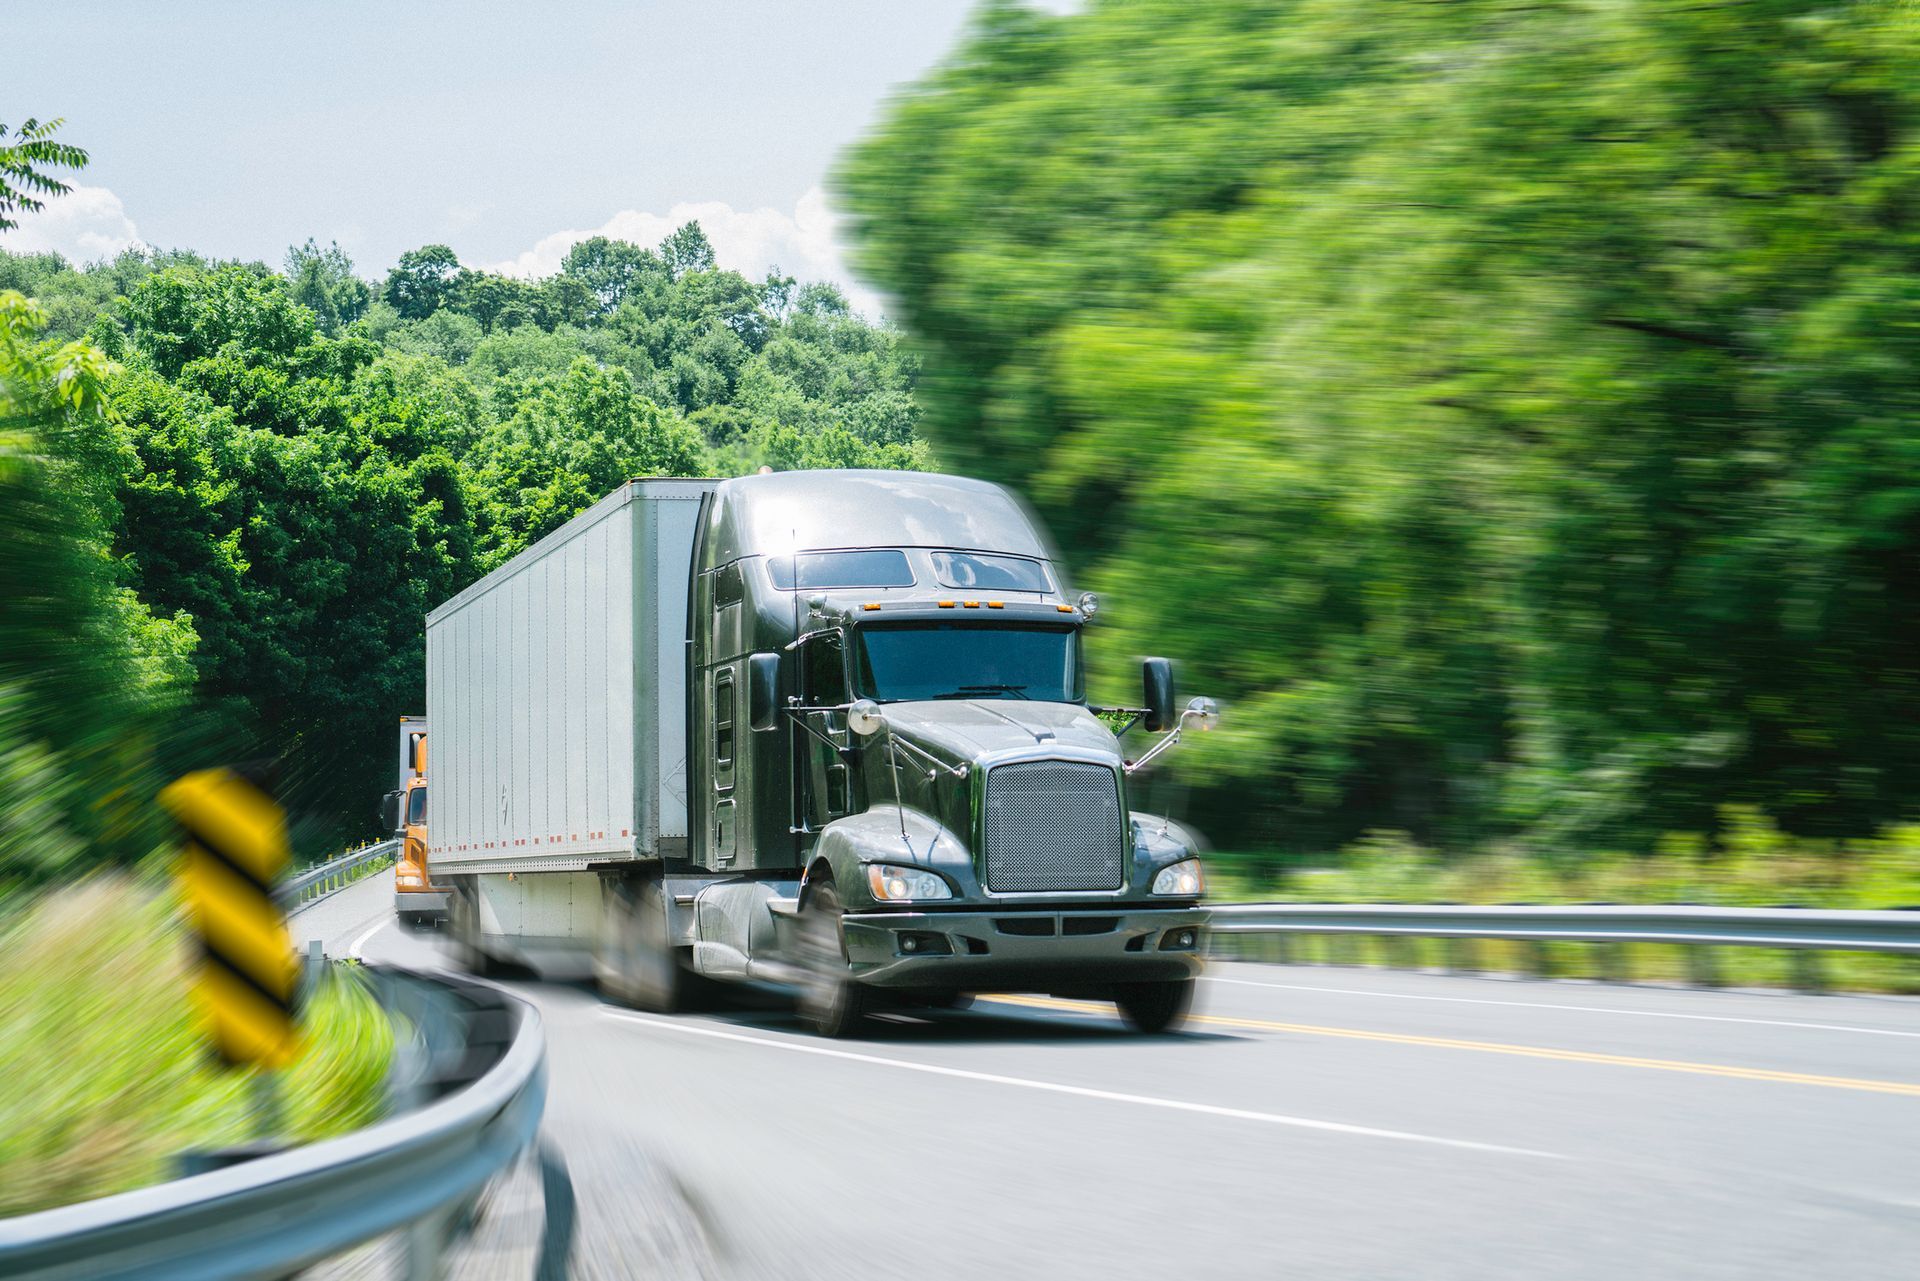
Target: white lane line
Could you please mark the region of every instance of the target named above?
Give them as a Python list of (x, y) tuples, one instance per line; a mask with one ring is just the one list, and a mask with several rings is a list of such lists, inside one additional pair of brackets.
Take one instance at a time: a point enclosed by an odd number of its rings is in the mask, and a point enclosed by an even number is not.
[(394, 923), (391, 919), (384, 919), (377, 922), (358, 937), (350, 946), (348, 950), (348, 957), (357, 960), (363, 960), (362, 949), (366, 943), (382, 930)]
[(703, 1036), (792, 1052), (810, 1054), (923, 1073), (1114, 1102), (1350, 1135), (1420, 1143), (1477, 1151), (1559, 1160), (1570, 1159), (1560, 1154), (1498, 1144), (1436, 1136), (1097, 1089), (872, 1055), (789, 1040), (758, 1036), (603, 1007), (603, 1013), (628, 1022), (685, 1035)]
[(1920, 1038), (1920, 1032), (1859, 1026), (1746, 1017), (1563, 1004), (1403, 993), (1225, 978), (1209, 975), (1206, 981), (1233, 985), (1391, 999), (1528, 1008), (1639, 1017), (1661, 1018), (1771, 1026), (1911, 1038)]

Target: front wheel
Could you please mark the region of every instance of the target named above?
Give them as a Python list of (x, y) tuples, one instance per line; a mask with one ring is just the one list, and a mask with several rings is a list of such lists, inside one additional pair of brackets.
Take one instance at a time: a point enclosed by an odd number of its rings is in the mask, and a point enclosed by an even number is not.
[(1123, 984), (1115, 992), (1115, 1001), (1123, 1018), (1135, 1030), (1144, 1034), (1156, 1034), (1177, 1028), (1189, 1011), (1196, 984), (1194, 979)]
[(800, 1004), (801, 1014), (819, 1035), (841, 1039), (857, 1033), (866, 1018), (869, 990), (853, 980), (844, 941), (842, 904), (832, 880), (823, 880), (809, 887), (798, 918), (804, 973)]
[(604, 886), (600, 939), (596, 955), (596, 977), (602, 991), (617, 1003), (648, 1012), (671, 1015), (685, 1004), (687, 974), (682, 971), (673, 938), (667, 892), (663, 877), (657, 873)]

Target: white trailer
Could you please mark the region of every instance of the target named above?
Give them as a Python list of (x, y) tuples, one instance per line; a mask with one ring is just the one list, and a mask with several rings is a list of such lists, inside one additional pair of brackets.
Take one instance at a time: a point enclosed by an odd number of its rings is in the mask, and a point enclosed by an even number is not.
[(587, 868), (684, 856), (688, 837), (685, 654), (690, 565), (701, 501), (714, 481), (651, 479), (632, 481), (428, 615), (426, 625), (428, 715), (433, 725), (434, 809), (429, 857), (437, 876), (460, 878), (453, 911), (476, 911), (478, 920), (456, 923), (456, 934), (478, 941), (487, 955), (468, 960), (510, 959), (555, 972), (589, 960), (600, 911), (599, 875)]

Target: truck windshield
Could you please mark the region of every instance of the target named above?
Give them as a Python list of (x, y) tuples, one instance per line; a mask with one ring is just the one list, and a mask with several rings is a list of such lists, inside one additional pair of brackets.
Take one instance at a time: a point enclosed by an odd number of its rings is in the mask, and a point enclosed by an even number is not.
[(932, 623), (859, 627), (857, 634), (857, 680), (862, 694), (882, 702), (973, 698), (1076, 702), (1083, 696), (1078, 631), (1069, 628), (1011, 627)]

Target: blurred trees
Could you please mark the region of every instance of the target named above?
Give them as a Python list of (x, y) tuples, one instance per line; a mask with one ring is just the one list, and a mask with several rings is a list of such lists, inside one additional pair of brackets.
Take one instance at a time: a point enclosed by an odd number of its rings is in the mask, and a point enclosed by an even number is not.
[(132, 460), (108, 423), (103, 387), (113, 369), (102, 353), (82, 342), (57, 343), (41, 338), (45, 317), (18, 292), (0, 291), (0, 547), (0, 784), (0, 888), (103, 862), (132, 862), (152, 851), (162, 831), (144, 797), (157, 780), (154, 750), (160, 719), (177, 706), (192, 677), (186, 661), (197, 639), (190, 616), (155, 616), (128, 587), (107, 546), (118, 513), (114, 490)]
[[(109, 738), (125, 716), (85, 712), (86, 699), (141, 699), (150, 684), (175, 697), (189, 684), (243, 742), (283, 760), (283, 791), (305, 821), (295, 832), (312, 849), (366, 825), (390, 764), (383, 745), (395, 716), (423, 708), (423, 615), (632, 476), (732, 474), (761, 466), (924, 466), (911, 395), (916, 368), (889, 332), (852, 315), (838, 291), (777, 276), (762, 284), (717, 267), (704, 233), (690, 223), (653, 249), (599, 239), (577, 246), (559, 275), (535, 282), (466, 269), (443, 245), (405, 254), (376, 297), (337, 245), (291, 248), (284, 269), (140, 251), (77, 270), (54, 255), (0, 255), (0, 285), (34, 295), (5, 304), (7, 425), (5, 670), (0, 670), (0, 788), (17, 775), (23, 796), (60, 796), (42, 788), (78, 725)], [(58, 859), (92, 857), (94, 828), (75, 823)], [(0, 798), (0, 826), (33, 811)]]
[(925, 431), (955, 468), (1032, 489), (1089, 585), (1111, 592), (1111, 630), (1099, 647), (1109, 694), (1127, 696), (1126, 656), (1161, 651), (1184, 659), (1187, 686), (1232, 700), (1228, 726), (1181, 759), (1218, 838), (1321, 848), (1383, 826), (1452, 846), (1503, 838), (1568, 852), (1712, 827), (1720, 805), (1749, 802), (1803, 833), (1857, 833), (1912, 811), (1920, 788), (1920, 648), (1909, 635), (1920, 591), (1920, 76), (1920, 20), (1897, 4), (1463, 1), (1443, 5), (1135, 0), (1059, 17), (989, 2), (967, 43), (847, 159), (839, 180), (860, 262), (920, 344)]

